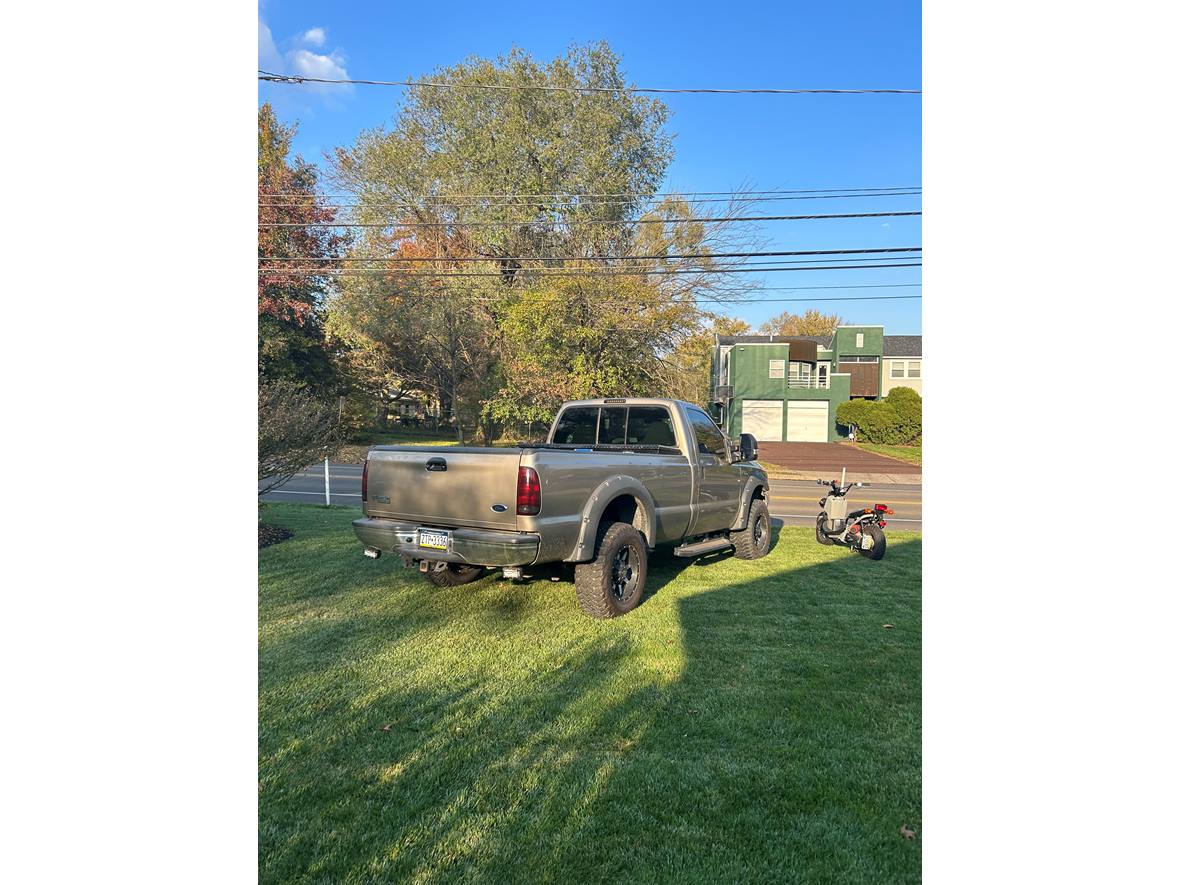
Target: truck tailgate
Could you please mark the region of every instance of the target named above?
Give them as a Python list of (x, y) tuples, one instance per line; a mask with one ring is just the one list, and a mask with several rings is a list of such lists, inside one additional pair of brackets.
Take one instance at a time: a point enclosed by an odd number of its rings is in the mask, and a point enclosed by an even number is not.
[(516, 499), (517, 475), (521, 457), (520, 450), (512, 448), (380, 446), (369, 451), (366, 515), (399, 519), (417, 523), (442, 526), (465, 526), (512, 531), (517, 530)]

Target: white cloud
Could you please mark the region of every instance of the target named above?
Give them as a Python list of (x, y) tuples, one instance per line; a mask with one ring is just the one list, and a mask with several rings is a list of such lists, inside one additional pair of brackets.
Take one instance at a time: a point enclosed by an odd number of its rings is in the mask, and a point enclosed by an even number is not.
[(279, 73), (283, 65), (281, 56), (275, 44), (271, 31), (265, 22), (260, 19), (258, 27), (259, 46), (258, 55), (259, 68)]
[[(285, 51), (280, 51), (269, 27), (263, 19), (259, 17), (259, 68), (278, 74), (333, 80), (349, 78), (345, 57), (337, 48), (326, 54), (314, 52), (298, 44), (304, 44), (320, 48), (326, 41), (326, 30), (321, 27), (314, 27), (299, 34), (294, 38), (282, 41), (285, 46), (295, 46)], [(325, 96), (350, 94), (353, 90), (352, 85), (309, 83), (299, 88), (302, 94), (312, 93)]]
[(308, 45), (318, 47), (323, 47), (326, 37), (324, 29), (320, 27), (315, 27), (304, 32), (300, 38), (300, 41)]
[(298, 49), (287, 54), (286, 59), (290, 68), (289, 72), (300, 76), (330, 79), (348, 79), (348, 74), (343, 65), (344, 61), (343, 57), (334, 52), (329, 55), (318, 54), (305, 49)]

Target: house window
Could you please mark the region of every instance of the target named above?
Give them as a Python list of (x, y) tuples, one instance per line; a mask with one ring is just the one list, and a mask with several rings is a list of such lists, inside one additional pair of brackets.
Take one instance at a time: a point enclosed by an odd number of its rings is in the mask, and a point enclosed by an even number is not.
[(856, 348), (863, 348), (864, 344), (864, 333), (856, 333)]
[(908, 364), (908, 378), (920, 378), (920, 361), (910, 361)]
[(891, 361), (890, 378), (905, 378), (905, 363), (901, 361)]
[(773, 359), (769, 361), (769, 378), (778, 379), (784, 378), (786, 361), (781, 359), (777, 360)]

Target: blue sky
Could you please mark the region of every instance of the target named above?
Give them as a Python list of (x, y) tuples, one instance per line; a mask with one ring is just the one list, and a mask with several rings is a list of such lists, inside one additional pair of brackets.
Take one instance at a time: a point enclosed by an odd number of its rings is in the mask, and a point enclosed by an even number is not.
[[(571, 44), (605, 39), (621, 57), (624, 73), (635, 85), (668, 87), (861, 88), (921, 88), (920, 6), (917, 2), (779, 3), (752, 4), (620, 2), (576, 3), (320, 3), (268, 0), (260, 7), (259, 67), (310, 76), (397, 80), (422, 75), (471, 55), (495, 57), (518, 45), (540, 60), (560, 54)], [(671, 95), (662, 97), (670, 109), (676, 155), (663, 188), (688, 191), (894, 187), (921, 184), (921, 96)], [(335, 145), (350, 144), (362, 129), (390, 123), (399, 106), (401, 90), (387, 87), (312, 87), (260, 83), (260, 101), (270, 100), (283, 120), (300, 122), (295, 150), (313, 161)], [(894, 218), (764, 223), (761, 232), (773, 250), (920, 246), (920, 218)], [(803, 298), (920, 294), (921, 289), (771, 291), (769, 287), (919, 283), (921, 268), (768, 273), (760, 280), (769, 290), (756, 297)], [(866, 301), (744, 304), (726, 311), (755, 325), (786, 308), (798, 313), (810, 307), (840, 314), (848, 322), (884, 324), (888, 333), (921, 332), (920, 300)], [(756, 214), (799, 214), (920, 209), (918, 197), (756, 203)]]

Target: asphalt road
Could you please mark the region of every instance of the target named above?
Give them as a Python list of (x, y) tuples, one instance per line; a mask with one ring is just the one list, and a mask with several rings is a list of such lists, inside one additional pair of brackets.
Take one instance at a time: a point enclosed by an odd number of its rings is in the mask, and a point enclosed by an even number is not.
[[(886, 504), (896, 511), (885, 519), (889, 526), (904, 530), (921, 530), (921, 484), (891, 484), (853, 490), (848, 497), (850, 508)], [(771, 478), (770, 513), (788, 525), (812, 525), (819, 510), (818, 502), (824, 491), (812, 481), (778, 480)], [(325, 504), (323, 466), (300, 473), (284, 486), (263, 496), (262, 500)], [(360, 507), (361, 465), (332, 464), (330, 469), (331, 505)]]

